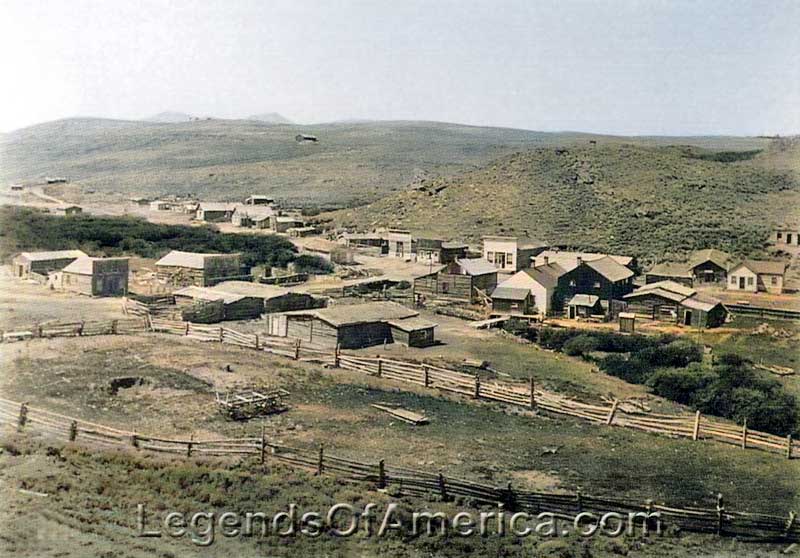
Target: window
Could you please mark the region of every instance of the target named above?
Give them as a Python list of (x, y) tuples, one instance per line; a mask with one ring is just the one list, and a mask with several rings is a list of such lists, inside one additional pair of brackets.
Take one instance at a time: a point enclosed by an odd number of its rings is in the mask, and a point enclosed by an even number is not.
[(781, 232), (777, 232), (777, 239), (780, 240), (782, 239), (783, 235), (783, 233)]
[(601, 288), (601, 284), (600, 281), (595, 281), (594, 284), (594, 288), (597, 289)]
[(576, 286), (576, 282), (573, 278), (569, 283), (570, 287), (574, 287)]
[(731, 276), (731, 284), (735, 285), (737, 282), (737, 277), (735, 276)]
[(771, 276), (771, 285), (777, 285), (778, 283), (778, 277), (776, 276)]
[(748, 286), (752, 286), (754, 283), (754, 279), (752, 276), (747, 278), (747, 282)]
[(792, 235), (791, 233), (787, 233), (786, 242), (789, 244), (793, 243), (792, 242)]
[(513, 260), (514, 256), (513, 253), (507, 253), (506, 256), (506, 262), (508, 266), (513, 266), (514, 264)]
[(486, 258), (490, 263), (494, 263), (494, 252), (489, 251), (487, 254)]

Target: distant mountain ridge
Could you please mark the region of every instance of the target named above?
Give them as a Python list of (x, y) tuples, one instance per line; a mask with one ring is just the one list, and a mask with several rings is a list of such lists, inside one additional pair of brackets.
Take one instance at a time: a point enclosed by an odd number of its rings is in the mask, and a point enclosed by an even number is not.
[(256, 121), (264, 123), (279, 124), (295, 124), (293, 122), (282, 115), (278, 113), (274, 112), (264, 113), (248, 116), (246, 120)]
[(173, 111), (166, 111), (141, 119), (146, 122), (171, 123), (189, 122), (197, 118), (186, 113)]

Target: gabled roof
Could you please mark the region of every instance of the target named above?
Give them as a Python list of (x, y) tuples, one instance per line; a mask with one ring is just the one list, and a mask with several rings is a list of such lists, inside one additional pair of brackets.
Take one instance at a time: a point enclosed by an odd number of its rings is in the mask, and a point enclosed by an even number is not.
[(262, 221), (267, 219), (276, 213), (272, 207), (264, 205), (237, 205), (234, 210), (234, 214), (240, 214), (254, 221)]
[(237, 208), (239, 204), (222, 202), (199, 202), (198, 209), (202, 211), (232, 211)]
[(550, 263), (546, 265), (541, 265), (531, 268), (524, 269), (519, 273), (525, 273), (535, 281), (547, 289), (555, 288), (560, 277), (566, 273), (565, 269), (556, 263)]
[(174, 291), (173, 294), (177, 296), (184, 296), (199, 300), (212, 301), (222, 300), (225, 304), (229, 304), (237, 302), (247, 297), (247, 295), (230, 293), (217, 291), (207, 287), (190, 286)]
[(731, 257), (728, 253), (715, 249), (706, 249), (693, 252), (689, 260), (688, 268), (692, 269), (702, 264), (710, 261), (720, 267), (727, 270), (730, 264)]
[(687, 264), (674, 262), (664, 262), (654, 266), (650, 271), (646, 272), (646, 275), (652, 275), (669, 277), (692, 278), (692, 274), (690, 269)]
[(303, 223), (303, 222), (302, 218), (298, 217), (288, 216), (277, 216), (276, 219), (277, 222), (292, 223)]
[(688, 298), (681, 302), (681, 305), (688, 308), (701, 310), (707, 312), (722, 304), (720, 300), (704, 295), (695, 295)]
[(644, 285), (631, 294), (642, 293), (652, 290), (657, 290), (659, 289), (683, 295), (684, 297), (692, 295), (696, 293), (695, 289), (686, 286), (674, 281), (667, 280), (660, 281)]
[(785, 273), (786, 265), (784, 262), (776, 261), (746, 260), (733, 267), (731, 272), (741, 267), (745, 267), (754, 273), (758, 274), (775, 275), (782, 275)]
[(624, 265), (620, 264), (609, 256), (602, 257), (603, 258), (587, 262), (583, 262), (611, 282), (618, 282), (629, 278), (633, 276), (634, 272)]
[(482, 240), (487, 241), (514, 242), (516, 243), (518, 249), (522, 249), (543, 248), (548, 246), (548, 244), (539, 240), (527, 237), (506, 236), (498, 235), (490, 235), (488, 236), (483, 236)]
[(204, 269), (206, 258), (227, 257), (237, 257), (241, 254), (236, 253), (232, 254), (210, 253), (196, 253), (173, 250), (156, 262), (155, 265), (158, 266), (184, 267), (196, 269)]
[(469, 259), (465, 258), (463, 259), (456, 259), (456, 263), (464, 274), (472, 276), (478, 276), (497, 272), (495, 266), (483, 258), (475, 258)]
[(268, 299), (286, 295), (292, 292), (287, 289), (278, 286), (244, 281), (238, 281), (232, 280), (219, 283), (209, 288), (213, 291)]
[(366, 323), (387, 322), (394, 320), (401, 320), (417, 316), (419, 313), (394, 302), (373, 302), (363, 304), (341, 305), (318, 309), (291, 311), (283, 314), (290, 316), (313, 316), (336, 327)]
[(411, 317), (403, 319), (386, 321), (391, 326), (400, 329), (401, 331), (410, 332), (424, 330), (434, 328), (438, 326), (438, 324), (419, 317)]
[(85, 256), (87, 257), (81, 257), (70, 263), (70, 264), (63, 268), (63, 272), (85, 275), (93, 275), (94, 269), (94, 261), (107, 261), (114, 260), (119, 261), (123, 260), (127, 262), (128, 258), (123, 257), (117, 258), (103, 258), (91, 257)]
[(444, 241), (441, 246), (442, 249), (464, 249), (468, 248), (468, 245), (462, 242), (450, 241)]
[(530, 295), (530, 290), (522, 288), (504, 287), (500, 286), (495, 288), (491, 295), (492, 299), (523, 301)]
[(568, 303), (568, 306), (576, 306), (593, 307), (597, 305), (600, 300), (598, 296), (594, 295), (582, 294), (577, 294), (572, 297)]
[(27, 260), (32, 262), (37, 261), (43, 261), (63, 259), (74, 258), (88, 257), (87, 254), (80, 250), (62, 250), (60, 251), (25, 252), (24, 252), (19, 255)]
[(557, 263), (562, 266), (565, 270), (570, 271), (578, 265), (577, 261), (579, 257), (584, 262), (589, 262), (609, 257), (621, 265), (628, 266), (633, 262), (633, 257), (621, 255), (613, 255), (600, 253), (553, 250), (545, 250), (535, 257), (537, 263), (543, 262), (546, 257), (550, 263)]

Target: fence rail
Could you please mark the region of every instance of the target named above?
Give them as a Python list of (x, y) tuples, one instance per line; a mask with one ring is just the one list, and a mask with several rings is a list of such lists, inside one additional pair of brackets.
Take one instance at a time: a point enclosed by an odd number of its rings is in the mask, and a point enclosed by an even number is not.
[[(582, 512), (601, 514), (612, 512), (626, 514), (659, 514), (658, 521), (664, 526), (676, 526), (689, 531), (758, 540), (800, 542), (800, 525), (793, 511), (784, 516), (726, 510), (721, 494), (714, 508), (679, 508), (649, 501), (645, 502), (580, 493), (562, 494), (520, 490), (509, 484), (499, 487), (427, 471), (388, 466), (385, 460), (365, 462), (330, 454), (322, 445), (318, 449), (293, 447), (269, 442), (262, 429), (261, 436), (224, 439), (167, 438), (114, 428), (63, 415), (10, 400), (0, 399), (0, 423), (22, 432), (35, 431), (45, 436), (107, 449), (124, 447), (142, 451), (180, 455), (188, 458), (200, 456), (236, 457), (255, 456), (264, 464), (274, 461), (322, 474), (330, 474), (353, 481), (373, 484), (377, 488), (394, 487), (402, 494), (426, 497), (434, 495), (446, 501), (459, 497), (483, 504), (503, 504), (508, 510), (535, 513), (547, 512), (572, 517)], [(643, 515), (638, 518), (640, 526), (645, 521), (654, 522)]]
[(773, 318), (800, 321), (800, 310), (785, 309), (753, 306), (738, 304), (725, 304), (726, 308), (735, 314), (739, 314), (749, 316), (756, 316), (764, 318)]
[(139, 333), (149, 331), (182, 336), (196, 341), (226, 343), (300, 361), (320, 363), (373, 376), (466, 396), (478, 400), (494, 401), (527, 409), (574, 417), (602, 425), (622, 427), (645, 432), (698, 441), (708, 440), (738, 446), (743, 449), (755, 449), (783, 455), (790, 459), (799, 453), (798, 443), (790, 436), (784, 437), (748, 429), (747, 424), (737, 425), (703, 416), (698, 412), (693, 415), (671, 415), (631, 410), (620, 406), (618, 400), (609, 404), (582, 402), (536, 386), (532, 377), (527, 381), (489, 380), (435, 365), (378, 356), (365, 356), (317, 347), (281, 337), (239, 332), (223, 326), (196, 325), (190, 322), (153, 317), (141, 319), (112, 320), (105, 322), (79, 322), (38, 326), (29, 331), (2, 333), (2, 340), (15, 340), (44, 337)]

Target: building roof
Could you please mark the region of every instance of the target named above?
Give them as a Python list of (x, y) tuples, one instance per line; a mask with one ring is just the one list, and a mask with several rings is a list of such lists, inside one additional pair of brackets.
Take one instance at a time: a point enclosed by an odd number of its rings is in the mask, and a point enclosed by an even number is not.
[(222, 300), (226, 304), (230, 304), (241, 300), (248, 297), (246, 295), (217, 291), (207, 287), (188, 286), (173, 292), (174, 296), (183, 296), (206, 301), (213, 301)]
[(707, 312), (718, 306), (723, 304), (720, 300), (704, 295), (694, 295), (694, 296), (687, 298), (681, 302), (681, 305), (688, 308), (701, 310)]
[(441, 244), (442, 249), (465, 249), (469, 247), (466, 243), (454, 241), (446, 241)]
[(292, 292), (287, 289), (278, 286), (244, 281), (238, 281), (232, 280), (219, 283), (209, 288), (213, 291), (260, 298), (267, 299), (283, 296)]
[(322, 238), (309, 238), (303, 243), (301, 248), (309, 251), (323, 253), (327, 254), (338, 248), (344, 249), (345, 247), (339, 243)]
[(352, 240), (385, 240), (387, 235), (380, 233), (375, 232), (373, 233), (346, 233), (343, 235), (345, 239)]
[(463, 259), (455, 259), (456, 263), (464, 274), (472, 276), (478, 276), (497, 272), (495, 266), (483, 258), (475, 258), (469, 259), (465, 258)]
[(38, 261), (58, 260), (62, 259), (88, 257), (87, 254), (80, 250), (62, 250), (60, 251), (25, 252), (22, 252), (19, 256), (31, 262)]
[(254, 221), (262, 221), (267, 219), (276, 214), (272, 207), (265, 205), (236, 205), (234, 212), (242, 215)]
[(593, 261), (609, 257), (621, 265), (628, 266), (632, 263), (634, 258), (630, 256), (605, 254), (601, 253), (554, 250), (545, 250), (535, 257), (537, 262), (543, 262), (545, 257), (552, 263), (557, 263), (562, 266), (565, 270), (570, 271), (576, 267), (578, 258), (585, 262)]
[(618, 282), (629, 278), (633, 276), (634, 272), (627, 267), (619, 263), (609, 256), (604, 257), (584, 263), (593, 269), (608, 280), (612, 282)]
[(186, 252), (175, 250), (174, 249), (155, 263), (156, 266), (161, 266), (184, 267), (198, 269), (204, 269), (205, 265), (206, 258), (225, 257), (237, 257), (241, 254), (235, 253), (231, 254), (213, 253), (200, 253)]
[(522, 288), (504, 287), (500, 286), (495, 288), (491, 295), (492, 299), (523, 301), (530, 295), (530, 290)]
[(710, 261), (722, 268), (727, 270), (730, 264), (731, 257), (728, 253), (715, 249), (704, 249), (693, 252), (689, 260), (688, 268), (692, 269), (702, 264)]
[(527, 237), (508, 236), (498, 235), (490, 235), (488, 236), (483, 236), (481, 240), (512, 242), (516, 242), (518, 249), (544, 248), (548, 246), (548, 244), (539, 240)]
[(753, 272), (757, 274), (776, 275), (783, 275), (785, 272), (786, 266), (785, 262), (777, 261), (749, 260), (745, 260), (734, 267), (731, 271), (740, 267), (745, 267)]
[(221, 202), (200, 202), (198, 205), (198, 209), (202, 211), (231, 211), (237, 208), (238, 204), (233, 203)]
[(541, 265), (530, 268), (524, 269), (521, 272), (526, 274), (539, 284), (547, 289), (555, 288), (560, 277), (566, 273), (565, 269), (556, 263), (549, 263), (546, 265)]
[(651, 275), (669, 277), (692, 278), (692, 274), (690, 269), (686, 263), (668, 262), (664, 262), (654, 266), (650, 271), (646, 272), (646, 275)]
[(674, 281), (667, 280), (660, 281), (644, 285), (631, 294), (638, 293), (643, 293), (652, 290), (657, 290), (659, 289), (683, 295), (684, 297), (691, 296), (696, 293), (696, 290)]
[(279, 222), (288, 223), (286, 222), (293, 223), (303, 223), (303, 221), (300, 217), (286, 216), (276, 216), (276, 221)]
[(123, 257), (111, 258), (103, 258), (86, 256), (78, 258), (62, 269), (63, 272), (86, 275), (93, 275), (94, 269), (94, 261), (128, 261), (128, 258)]
[(290, 316), (295, 315), (313, 316), (336, 327), (365, 323), (386, 322), (394, 320), (401, 320), (417, 316), (419, 313), (394, 302), (373, 302), (364, 304), (338, 305), (325, 308), (293, 311), (283, 313)]
[(572, 297), (568, 303), (568, 306), (577, 306), (592, 307), (596, 306), (600, 299), (597, 295), (577, 294)]
[(416, 316), (397, 320), (388, 320), (387, 323), (391, 326), (406, 332), (410, 332), (431, 329), (437, 327), (438, 324)]

